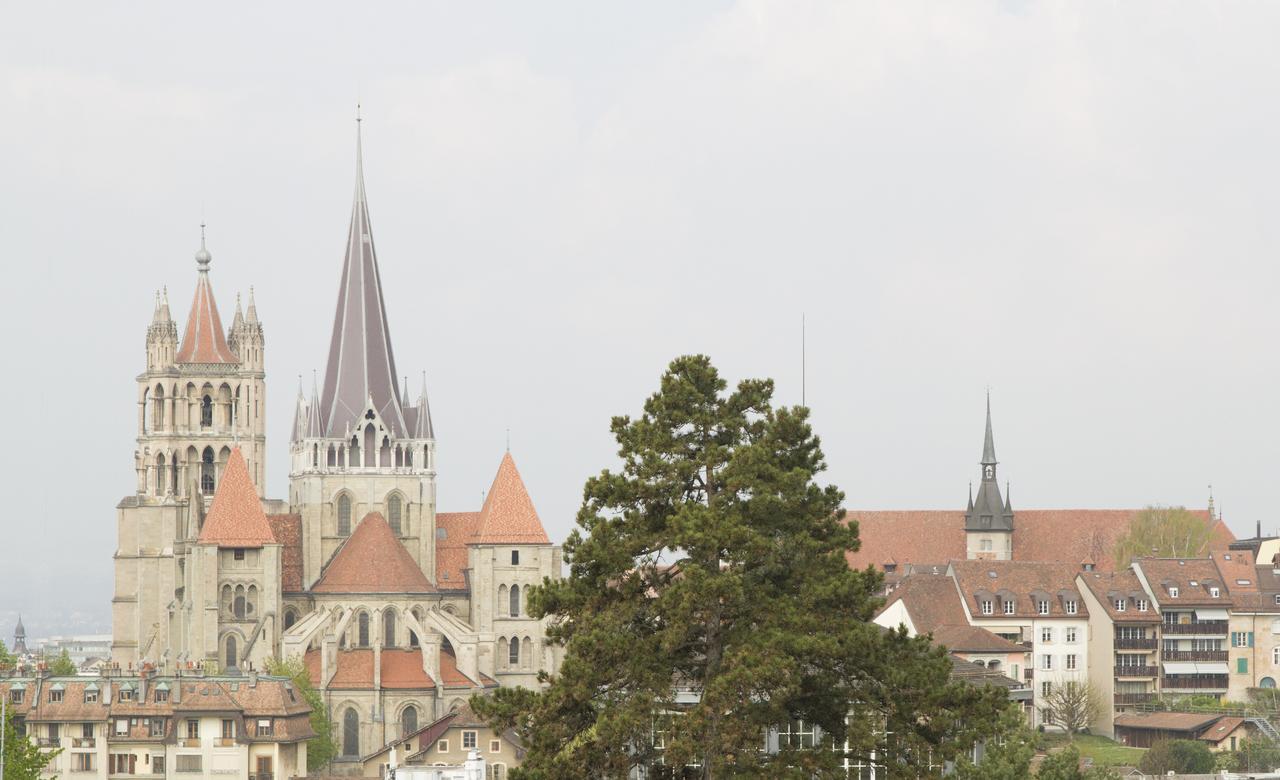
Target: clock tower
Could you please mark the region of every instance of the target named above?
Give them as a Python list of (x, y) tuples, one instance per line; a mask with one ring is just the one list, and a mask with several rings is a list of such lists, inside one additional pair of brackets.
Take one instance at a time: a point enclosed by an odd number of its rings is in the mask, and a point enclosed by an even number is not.
[(994, 449), (989, 392), (987, 402), (985, 436), (981, 467), (981, 480), (976, 500), (971, 491), (965, 517), (967, 558), (974, 559), (1008, 560), (1012, 558), (1012, 544), (1014, 515), (1008, 495), (1002, 500), (997, 480), (997, 462)]

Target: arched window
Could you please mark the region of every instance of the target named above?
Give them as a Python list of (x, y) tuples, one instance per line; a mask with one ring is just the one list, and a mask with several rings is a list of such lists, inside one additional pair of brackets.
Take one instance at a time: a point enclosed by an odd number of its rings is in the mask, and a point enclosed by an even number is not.
[(383, 614), (383, 646), (389, 648), (396, 646), (396, 612), (392, 609), (388, 608)]
[(228, 635), (225, 648), (225, 668), (230, 669), (238, 667), (237, 645), (236, 637), (233, 635)]
[[(418, 648), (420, 644), (416, 631), (410, 630), (409, 635), (409, 646), (412, 648)], [(412, 608), (411, 613), (414, 619), (421, 625), (422, 616), (420, 608), (416, 606)]]
[(418, 712), (415, 706), (410, 705), (401, 713), (401, 730), (402, 736), (407, 736), (418, 730)]
[(347, 455), (347, 465), (353, 468), (361, 466), (360, 457), (360, 450), (358, 438), (353, 436), (349, 445)]
[(513, 637), (509, 643), (508, 663), (510, 668), (514, 669), (518, 668), (520, 660), (520, 642), (519, 638)]
[(290, 609), (285, 611), (283, 626), (286, 631), (290, 629), (297, 621), (297, 614), (294, 610)]
[(338, 524), (337, 532), (339, 536), (349, 536), (351, 532), (351, 498), (345, 493), (339, 496), (337, 504)]
[(333, 467), (337, 465), (337, 453), (335, 448), (332, 444), (328, 447), (327, 456), (327, 464), (329, 467)]
[(368, 424), (364, 432), (364, 450), (365, 466), (375, 466), (376, 445), (374, 427), (372, 424)]
[(513, 585), (510, 591), (509, 602), (509, 613), (511, 617), (518, 617), (520, 614), (520, 589), (518, 585)]
[(256, 609), (258, 601), (258, 590), (255, 585), (251, 585), (248, 589), (247, 593), (246, 610), (245, 612), (246, 616), (252, 616), (256, 613)]
[(168, 481), (166, 474), (166, 461), (163, 453), (157, 454), (155, 466), (155, 477), (154, 481), (155, 487), (155, 495), (162, 496), (165, 491), (165, 487)]
[(205, 429), (213, 426), (213, 402), (210, 396), (206, 394), (201, 400), (200, 413), (200, 426)]
[(233, 614), (233, 608), (234, 598), (232, 586), (226, 583), (221, 590), (222, 596), (221, 601), (224, 614)]
[(358, 639), (357, 644), (359, 647), (366, 648), (369, 646), (369, 616), (367, 612), (361, 612), (358, 617)]
[(237, 619), (244, 619), (247, 613), (245, 588), (241, 585), (236, 587), (235, 591), (235, 595), (233, 603), (233, 616)]
[(384, 436), (379, 452), (379, 465), (384, 468), (392, 466), (392, 452), (388, 437)]
[(153, 418), (153, 426), (154, 430), (159, 431), (164, 429), (164, 391), (162, 385), (157, 385), (154, 399), (152, 412)]
[(1266, 689), (1272, 689), (1276, 688), (1276, 682), (1273, 678), (1268, 676), (1269, 677), (1263, 677), (1260, 681), (1260, 687)]
[(142, 404), (143, 409), (142, 420), (142, 429), (144, 434), (149, 433), (151, 429), (149, 428), (148, 423), (150, 416), (148, 413), (148, 408), (150, 405), (150, 388), (144, 389)]
[(508, 589), (506, 585), (501, 585), (498, 592), (498, 603), (495, 612), (501, 614), (504, 609), (509, 610), (509, 602)]
[(533, 662), (532, 641), (530, 637), (524, 637), (522, 644), (522, 650), (523, 662), (526, 668), (531, 667)]
[(402, 532), (401, 518), (402, 514), (402, 503), (399, 494), (393, 494), (387, 498), (387, 517), (388, 523), (392, 531), (395, 535), (400, 536)]
[(508, 640), (504, 637), (500, 637), (498, 640), (497, 653), (497, 661), (500, 666), (505, 662), (509, 651), (508, 646)]
[(215, 474), (214, 453), (211, 447), (206, 447), (203, 452), (201, 458), (201, 465), (200, 482), (201, 492), (205, 495), (212, 495), (215, 488)]
[(343, 717), (342, 756), (347, 757), (359, 757), (359, 716), (354, 708), (348, 707), (345, 711)]

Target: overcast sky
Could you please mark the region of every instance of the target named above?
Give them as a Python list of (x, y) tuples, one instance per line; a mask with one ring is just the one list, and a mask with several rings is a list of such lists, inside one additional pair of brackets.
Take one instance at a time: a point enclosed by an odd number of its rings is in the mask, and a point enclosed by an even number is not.
[(254, 284), (268, 344), (268, 495), (285, 496), (288, 432), (299, 375), (323, 370), (353, 192), (355, 103), (363, 102), (367, 188), (398, 367), (413, 378), (427, 372), (439, 445), (440, 510), (478, 510), (507, 438), (549, 534), (558, 542), (570, 531), (585, 477), (614, 462), (609, 416), (636, 412), (672, 356), (705, 351), (728, 378), (775, 377), (779, 403), (801, 401), (801, 314), (808, 319), (808, 397), (834, 480), (855, 508), (962, 508), (980, 456), (984, 388), (991, 386), (997, 448), (1016, 508), (1206, 506), (1210, 482), (1233, 530), (1276, 529), (1272, 489), (1277, 471), (1277, 235), (1280, 60), (1275, 43), (1280, 4), (691, 2), (250, 4), (230, 6), (8, 3), (0, 8), (0, 259), (8, 447), (0, 448), (7, 555), (0, 572), (0, 637), (21, 609), (31, 633), (108, 630), (117, 501), (134, 489), (135, 386), (156, 288), (168, 284), (176, 318), (185, 320), (195, 280), (200, 219), (208, 220), (214, 290), (227, 323), (237, 294)]

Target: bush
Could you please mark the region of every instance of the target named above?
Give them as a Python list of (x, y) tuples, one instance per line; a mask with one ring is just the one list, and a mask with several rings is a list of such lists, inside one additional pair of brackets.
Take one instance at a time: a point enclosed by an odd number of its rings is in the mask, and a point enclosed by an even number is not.
[(1138, 767), (1141, 771), (1150, 774), (1165, 774), (1169, 772), (1193, 774), (1208, 774), (1213, 772), (1215, 767), (1214, 757), (1207, 745), (1198, 741), (1190, 740), (1168, 740), (1155, 743), (1142, 758)]

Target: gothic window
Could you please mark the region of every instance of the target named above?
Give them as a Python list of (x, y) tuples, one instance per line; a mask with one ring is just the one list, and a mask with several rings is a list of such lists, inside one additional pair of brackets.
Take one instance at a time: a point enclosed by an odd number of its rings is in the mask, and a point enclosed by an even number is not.
[(213, 426), (213, 403), (212, 398), (208, 395), (204, 395), (201, 402), (200, 417), (200, 424), (202, 428), (208, 428)]
[(364, 432), (364, 450), (365, 466), (371, 466), (375, 465), (375, 451), (376, 446), (374, 426), (369, 423)]
[(330, 445), (327, 454), (327, 466), (333, 467), (337, 465), (337, 455), (336, 450), (333, 445)]
[(399, 537), (402, 533), (402, 503), (399, 495), (393, 494), (387, 498), (387, 519), (390, 527), (393, 533)]
[(389, 608), (383, 613), (383, 645), (388, 648), (396, 646), (396, 614), (394, 610)]
[(215, 487), (215, 474), (214, 453), (211, 447), (206, 447), (203, 452), (201, 458), (201, 463), (200, 482), (201, 492), (205, 495), (213, 495)]
[(237, 643), (234, 635), (229, 635), (226, 640), (225, 655), (225, 668), (229, 669), (237, 667)]
[(369, 616), (367, 612), (361, 612), (358, 617), (358, 640), (357, 645), (363, 648), (367, 648), (370, 642), (369, 625)]
[(518, 617), (520, 614), (520, 589), (518, 585), (513, 585), (510, 590), (509, 605), (509, 613), (511, 617)]
[(244, 620), (247, 611), (246, 604), (246, 596), (244, 586), (236, 586), (233, 607), (233, 616), (237, 619)]
[(348, 707), (345, 711), (343, 717), (342, 756), (347, 757), (359, 757), (359, 716), (354, 708)]
[(507, 608), (508, 598), (508, 589), (506, 585), (501, 585), (498, 592), (498, 605), (495, 611), (500, 615), (504, 608)]
[(520, 659), (520, 640), (514, 636), (510, 641), (509, 646), (508, 661), (510, 668), (518, 668)]
[(152, 412), (153, 420), (153, 428), (157, 431), (163, 430), (164, 426), (164, 393), (163, 386), (157, 385), (154, 399)]
[(291, 609), (285, 612), (283, 626), (286, 631), (292, 627), (297, 621), (297, 613)]
[(258, 590), (255, 585), (251, 585), (248, 590), (247, 594), (246, 611), (246, 616), (251, 616), (255, 614), (258, 600)]
[(351, 532), (351, 498), (345, 493), (339, 496), (337, 504), (338, 524), (338, 536), (348, 536)]
[(402, 736), (407, 736), (418, 730), (418, 713), (416, 707), (410, 705), (401, 713), (401, 728)]
[(532, 642), (530, 637), (524, 637), (522, 644), (522, 651), (524, 664), (527, 669), (532, 665)]
[(379, 465), (385, 468), (392, 466), (392, 453), (388, 437), (383, 437), (379, 453)]
[(360, 466), (360, 448), (358, 438), (353, 435), (347, 453), (347, 465), (354, 468)]

